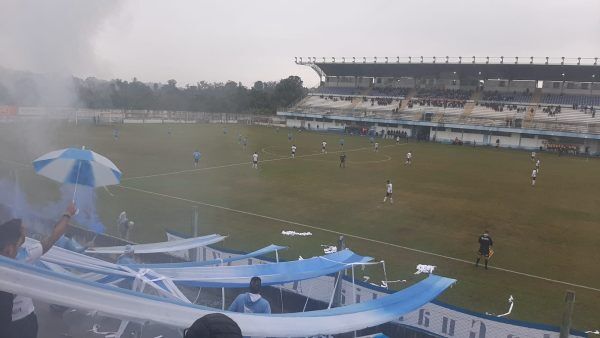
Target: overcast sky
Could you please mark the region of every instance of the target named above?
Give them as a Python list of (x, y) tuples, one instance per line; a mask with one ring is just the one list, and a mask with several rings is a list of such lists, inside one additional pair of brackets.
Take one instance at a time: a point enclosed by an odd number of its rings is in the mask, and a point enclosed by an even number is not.
[(310, 68), (294, 65), (294, 56), (406, 56), (411, 55), (518, 56), (600, 56), (600, 0), (477, 0), (471, 1), (419, 0), (415, 1), (383, 0), (295, 0), (179, 0), (175, 1), (155, 0), (0, 0), (0, 66), (44, 72), (70, 73), (82, 77), (91, 76), (163, 82), (174, 77), (180, 85), (202, 81), (241, 81), (248, 86), (257, 80), (276, 80), (292, 75), (300, 75), (308, 86), (317, 84), (318, 78)]

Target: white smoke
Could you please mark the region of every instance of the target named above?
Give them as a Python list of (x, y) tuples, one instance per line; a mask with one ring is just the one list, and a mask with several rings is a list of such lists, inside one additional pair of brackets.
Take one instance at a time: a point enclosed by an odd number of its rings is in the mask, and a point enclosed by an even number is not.
[(34, 105), (51, 107), (76, 105), (78, 96), (74, 89), (72, 76), (85, 77), (91, 75), (108, 75), (107, 68), (95, 52), (95, 39), (109, 19), (117, 13), (123, 2), (114, 0), (54, 0), (50, 1), (40, 0), (3, 0), (0, 6), (0, 102), (3, 90), (6, 96), (11, 97), (22, 105)]
[(40, 73), (54, 73), (66, 75), (81, 75), (94, 73), (98, 71), (100, 61), (94, 52), (94, 39), (108, 19), (120, 8), (121, 1), (111, 0), (54, 0), (50, 1), (42, 0), (3, 0), (0, 11), (0, 61), (5, 68), (30, 71)]

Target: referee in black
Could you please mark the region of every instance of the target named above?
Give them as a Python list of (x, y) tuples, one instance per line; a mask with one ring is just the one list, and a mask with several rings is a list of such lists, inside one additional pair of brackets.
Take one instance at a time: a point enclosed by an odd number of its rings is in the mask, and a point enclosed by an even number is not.
[(477, 268), (482, 257), (484, 258), (485, 265), (485, 269), (488, 269), (488, 261), (490, 257), (490, 255), (491, 249), (493, 245), (493, 241), (491, 237), (490, 238), (489, 233), (486, 229), (483, 234), (480, 236), (478, 240), (479, 244), (478, 257), (476, 261), (476, 266)]

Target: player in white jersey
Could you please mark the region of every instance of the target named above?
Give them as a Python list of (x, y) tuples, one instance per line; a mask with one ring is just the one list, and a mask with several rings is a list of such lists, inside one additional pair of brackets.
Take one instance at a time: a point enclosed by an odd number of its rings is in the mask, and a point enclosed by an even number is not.
[(412, 163), (412, 152), (410, 151), (406, 154), (406, 158), (405, 165), (411, 165)]
[(385, 203), (389, 197), (390, 200), (390, 203), (393, 204), (393, 199), (392, 195), (393, 191), (393, 187), (391, 182), (392, 181), (388, 180), (386, 186), (386, 194), (384, 198), (383, 203)]
[(257, 152), (254, 152), (252, 156), (252, 168), (257, 169), (258, 167), (258, 157), (259, 157)]
[(326, 141), (322, 141), (322, 148), (321, 152), (326, 154), (327, 153), (326, 149), (327, 143)]
[(535, 165), (536, 166), (536, 170), (539, 174), (541, 162), (538, 158)]
[(400, 137), (398, 136), (396, 136), (395, 140), (397, 145), (398, 144), (400, 143)]
[(294, 158), (295, 158), (295, 156), (297, 148), (295, 145), (292, 145), (291, 150), (291, 157)]
[(536, 152), (532, 152), (531, 155), (531, 160), (534, 161), (535, 161), (536, 157)]
[(374, 151), (377, 152), (379, 151), (379, 144), (380, 143), (376, 142), (374, 144)]
[(535, 169), (534, 168), (531, 175), (532, 183), (532, 187), (535, 186), (537, 175), (537, 170)]

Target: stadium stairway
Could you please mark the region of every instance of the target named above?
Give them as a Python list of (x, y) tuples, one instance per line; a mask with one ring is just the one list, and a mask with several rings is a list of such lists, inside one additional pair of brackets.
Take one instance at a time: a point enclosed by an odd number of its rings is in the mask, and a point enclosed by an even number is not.
[[(530, 105), (527, 109), (523, 127), (528, 127), (532, 125), (535, 118), (535, 115), (538, 109), (539, 108), (537, 108), (541, 100), (542, 96), (542, 91), (540, 88), (536, 88), (532, 96), (532, 98), (530, 102), (531, 106)], [(533, 108), (533, 110), (530, 109)]]
[(406, 109), (408, 105), (408, 102), (416, 95), (417, 91), (415, 88), (412, 88), (401, 102), (400, 107), (400, 109)]
[(475, 102), (478, 102), (480, 98), (481, 94), (482, 93), (478, 91), (474, 91), (471, 96), (468, 102), (465, 104), (463, 113), (462, 113), (460, 118), (461, 120), (465, 120), (469, 118), (469, 117), (473, 111), (476, 105)]

